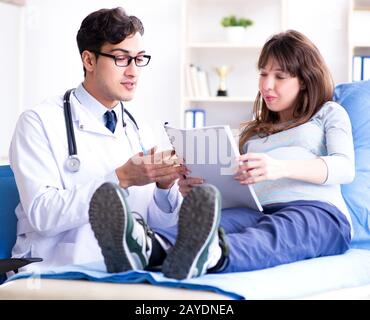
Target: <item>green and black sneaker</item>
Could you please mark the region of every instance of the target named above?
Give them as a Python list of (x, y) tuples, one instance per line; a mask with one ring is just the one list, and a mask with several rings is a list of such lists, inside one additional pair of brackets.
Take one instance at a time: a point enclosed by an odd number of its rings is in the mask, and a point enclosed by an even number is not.
[(122, 191), (119, 186), (112, 183), (104, 183), (95, 191), (90, 202), (89, 215), (89, 220), (95, 236), (101, 249), (108, 272), (113, 273), (122, 272), (130, 270), (141, 270), (147, 267), (152, 247), (152, 237), (153, 233), (142, 219), (135, 219), (129, 208)]
[(221, 197), (217, 188), (212, 185), (195, 186), (184, 199), (180, 209), (179, 216), (178, 233), (175, 245), (169, 250), (166, 258), (162, 266), (162, 272), (167, 277), (177, 279), (182, 279), (196, 277), (204, 274), (218, 262), (222, 255), (222, 251), (219, 244), (218, 229), (220, 221), (221, 211)]

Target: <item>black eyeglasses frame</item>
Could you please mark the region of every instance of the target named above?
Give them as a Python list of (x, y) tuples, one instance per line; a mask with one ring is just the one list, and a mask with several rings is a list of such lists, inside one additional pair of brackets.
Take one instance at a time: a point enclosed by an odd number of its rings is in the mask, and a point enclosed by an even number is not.
[[(151, 59), (151, 55), (142, 55), (133, 57), (128, 55), (117, 55), (117, 56), (110, 54), (97, 51), (93, 50), (89, 50), (92, 52), (98, 55), (108, 57), (114, 60), (116, 66), (121, 67), (128, 67), (131, 63), (133, 59), (134, 61), (136, 66), (139, 67), (144, 67), (148, 65)], [(118, 64), (117, 59), (118, 61), (119, 57), (128, 57), (127, 64), (123, 65)], [(137, 63), (137, 59), (143, 57), (147, 59), (147, 60), (146, 64), (142, 65), (138, 65)]]

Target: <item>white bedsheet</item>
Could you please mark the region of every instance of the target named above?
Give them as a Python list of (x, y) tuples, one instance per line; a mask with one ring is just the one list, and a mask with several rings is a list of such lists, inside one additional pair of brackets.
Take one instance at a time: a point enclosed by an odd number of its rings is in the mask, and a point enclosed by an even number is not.
[(36, 277), (62, 279), (88, 279), (92, 281), (124, 283), (143, 283), (147, 282), (157, 285), (173, 287), (182, 287), (200, 290), (209, 290), (225, 294), (236, 299), (297, 299), (308, 296), (341, 289), (362, 286), (370, 284), (370, 250), (351, 249), (343, 255), (324, 257), (306, 260), (257, 271), (236, 273), (210, 274), (197, 278), (179, 281), (166, 278), (159, 272), (132, 271), (118, 274), (109, 274), (105, 272), (103, 264), (99, 263), (81, 266), (68, 266), (44, 272), (40, 275), (28, 273), (20, 273), (7, 280), (11, 281), (19, 278)]

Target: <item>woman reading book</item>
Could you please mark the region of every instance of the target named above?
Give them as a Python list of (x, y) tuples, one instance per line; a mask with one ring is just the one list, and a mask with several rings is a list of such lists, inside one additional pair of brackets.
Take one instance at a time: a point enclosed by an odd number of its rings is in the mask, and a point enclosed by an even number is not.
[[(184, 198), (179, 214), (178, 231), (176, 240), (162, 257), (162, 272), (169, 277), (179, 279), (195, 277), (210, 272), (238, 272), (261, 269), (305, 259), (322, 256), (342, 254), (348, 249), (351, 238), (351, 218), (341, 194), (341, 184), (350, 183), (354, 177), (354, 151), (349, 117), (342, 107), (331, 100), (334, 87), (330, 73), (318, 49), (309, 39), (299, 32), (290, 30), (273, 36), (264, 44), (258, 61), (259, 77), (259, 89), (254, 105), (254, 119), (245, 123), (239, 139), (241, 156), (235, 160), (239, 164), (235, 176), (236, 183), (245, 185), (252, 184), (263, 207), (263, 213), (245, 208), (232, 208), (221, 211), (219, 190), (199, 177), (185, 176), (179, 180), (179, 189)], [(127, 262), (135, 250), (130, 248), (146, 242), (146, 238), (128, 242), (130, 230), (123, 236), (124, 248)], [(128, 222), (131, 215), (123, 202), (124, 213)], [(130, 268), (128, 262), (125, 270)]]
[[(351, 237), (351, 218), (341, 194), (340, 184), (351, 183), (354, 177), (354, 152), (350, 120), (344, 108), (331, 101), (334, 87), (330, 73), (318, 49), (307, 37), (296, 31), (288, 31), (273, 36), (265, 44), (258, 60), (259, 78), (259, 90), (254, 105), (254, 120), (245, 123), (239, 141), (240, 165), (234, 178), (241, 184), (252, 184), (264, 209), (263, 213), (244, 208), (225, 209), (220, 216), (217, 201), (219, 194), (212, 186), (193, 187), (203, 179), (188, 177), (179, 181), (180, 191), (185, 197), (180, 213), (178, 241), (169, 253), (162, 269), (168, 277), (183, 278), (203, 273), (208, 269), (219, 272), (236, 272), (260, 269), (320, 256), (341, 254), (348, 249)], [(208, 231), (202, 240), (194, 239), (200, 224)], [(219, 237), (216, 230), (220, 224), (227, 234)], [(182, 255), (184, 246), (190, 251), (189, 255)], [(208, 202), (209, 208), (205, 208), (202, 202)], [(197, 206), (204, 207), (200, 211)]]

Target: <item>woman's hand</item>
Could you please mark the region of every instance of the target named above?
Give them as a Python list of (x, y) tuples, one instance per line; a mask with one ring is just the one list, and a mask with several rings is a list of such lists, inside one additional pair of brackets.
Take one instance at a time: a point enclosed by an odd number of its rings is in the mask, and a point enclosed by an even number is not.
[(272, 158), (264, 153), (248, 153), (243, 155), (242, 155), (237, 159), (240, 164), (235, 175), (235, 179), (239, 181), (242, 184), (254, 184), (266, 180), (276, 180), (285, 177), (285, 162), (281, 160), (277, 160)]
[(179, 190), (183, 197), (184, 197), (191, 191), (192, 187), (204, 183), (204, 181), (202, 178), (198, 177), (191, 177), (183, 175), (178, 179)]

